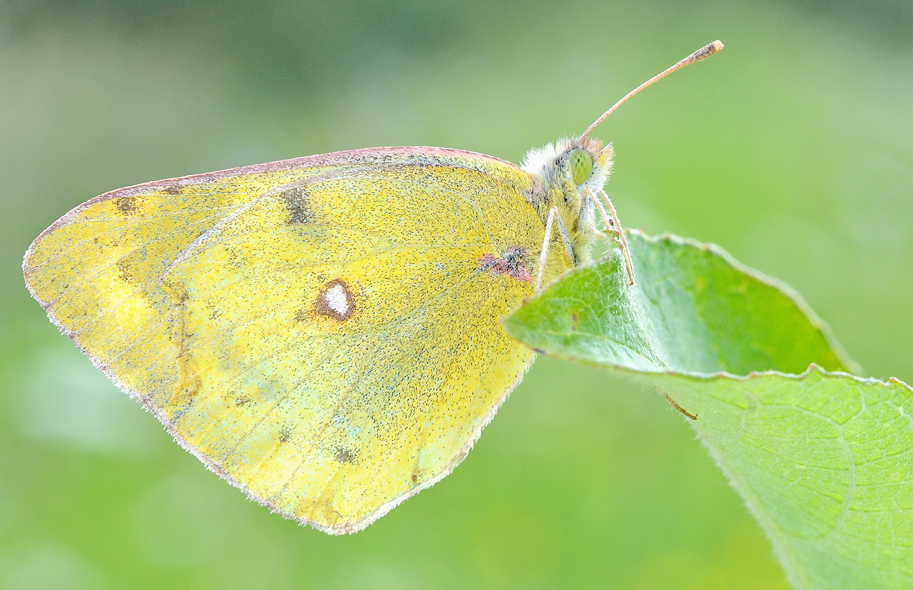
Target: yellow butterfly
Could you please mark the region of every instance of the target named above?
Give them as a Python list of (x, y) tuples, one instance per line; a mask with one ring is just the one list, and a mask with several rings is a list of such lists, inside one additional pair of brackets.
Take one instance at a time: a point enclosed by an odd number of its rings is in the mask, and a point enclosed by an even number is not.
[[(616, 105), (583, 134), (529, 153), (522, 167), (485, 155), (440, 148), (377, 148), (320, 155), (138, 185), (104, 194), (71, 210), (36, 239), (24, 257), (26, 285), (56, 325), (120, 387), (158, 417), (175, 439), (216, 473), (274, 511), (333, 534), (358, 531), (410, 496), (444, 478), (462, 459), (532, 361), (535, 353), (506, 335), (499, 322), (540, 287), (568, 268), (588, 262), (599, 216), (627, 254), (624, 238), (603, 188), (612, 163), (612, 149), (588, 134)], [(673, 70), (717, 52), (723, 45), (716, 41), (636, 89), (618, 103)]]

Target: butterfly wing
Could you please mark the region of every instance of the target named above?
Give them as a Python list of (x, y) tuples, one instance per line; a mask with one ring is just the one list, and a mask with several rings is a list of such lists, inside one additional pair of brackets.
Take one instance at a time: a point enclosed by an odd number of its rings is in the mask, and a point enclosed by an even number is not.
[(174, 353), (162, 344), (171, 338), (172, 304), (158, 282), (165, 269), (192, 241), (240, 206), (275, 187), (330, 170), (356, 166), (379, 157), (402, 158), (407, 156), (396, 150), (375, 150), (378, 154), (351, 152), (290, 160), (144, 184), (107, 193), (78, 206), (53, 224), (34, 241), (25, 255), (23, 266), (27, 286), (35, 299), (45, 308), (53, 322), (123, 389), (135, 396), (162, 386), (174, 369)]
[[(179, 194), (142, 198), (147, 228), (129, 228), (129, 217), (116, 202), (103, 212), (75, 211), (67, 222), (35, 241), (46, 260), (67, 260), (84, 274), (54, 286), (55, 273), (25, 261), (32, 292), (56, 295), (56, 299), (38, 299), (91, 357), (157, 414), (179, 441), (218, 473), (272, 509), (333, 533), (358, 531), (410, 495), (442, 478), (461, 460), (532, 358), (532, 353), (506, 336), (498, 321), (532, 293), (532, 274), (543, 235), (542, 221), (522, 196), (532, 183), (526, 173), (500, 160), (454, 150), (416, 149), (352, 151), (323, 166), (287, 167), (280, 179), (234, 174), (193, 184), (203, 196), (175, 201)], [(72, 248), (115, 232), (118, 254), (97, 247), (90, 258)], [(60, 230), (76, 236), (44, 244)], [(133, 197), (118, 196), (87, 205), (89, 210), (108, 201)], [(171, 245), (165, 255), (155, 248), (164, 241)], [(129, 247), (146, 254), (120, 254)], [(83, 219), (105, 219), (95, 227)], [(229, 190), (211, 190), (219, 182)]]

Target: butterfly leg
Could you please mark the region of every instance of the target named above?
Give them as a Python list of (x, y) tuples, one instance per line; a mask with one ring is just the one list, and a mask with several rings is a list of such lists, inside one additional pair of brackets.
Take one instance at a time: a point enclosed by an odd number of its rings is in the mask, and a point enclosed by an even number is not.
[(559, 215), (557, 206), (552, 206), (549, 212), (545, 227), (545, 234), (539, 260), (535, 291), (539, 292), (544, 274), (548, 251), (550, 244), (552, 231), (556, 221), (558, 230), (572, 265), (576, 265), (576, 258), (569, 237), (562, 221)]
[(604, 191), (600, 190), (600, 195), (604, 199), (605, 203), (598, 199), (594, 199), (607, 230), (612, 231), (619, 246), (622, 252), (629, 281), (629, 286), (633, 286), (635, 281), (633, 265), (623, 228), (618, 220), (617, 214), (610, 200)]

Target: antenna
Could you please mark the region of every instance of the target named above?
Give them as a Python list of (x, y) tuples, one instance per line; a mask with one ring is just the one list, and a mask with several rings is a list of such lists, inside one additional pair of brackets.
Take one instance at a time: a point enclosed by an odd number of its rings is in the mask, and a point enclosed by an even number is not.
[(630, 92), (620, 100), (601, 116), (582, 134), (581, 138), (586, 138), (589, 134), (592, 131), (615, 110), (632, 96), (666, 76), (681, 68), (706, 58), (718, 52), (723, 48), (723, 45), (718, 39), (695, 52), (642, 84)]

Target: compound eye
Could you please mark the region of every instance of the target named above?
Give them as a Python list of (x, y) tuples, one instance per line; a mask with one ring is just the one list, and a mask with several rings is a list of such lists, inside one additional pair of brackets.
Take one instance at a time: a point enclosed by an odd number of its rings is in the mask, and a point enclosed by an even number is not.
[(577, 148), (570, 151), (568, 156), (573, 180), (576, 185), (581, 185), (589, 179), (592, 173), (593, 167), (593, 160), (590, 154), (585, 150)]

